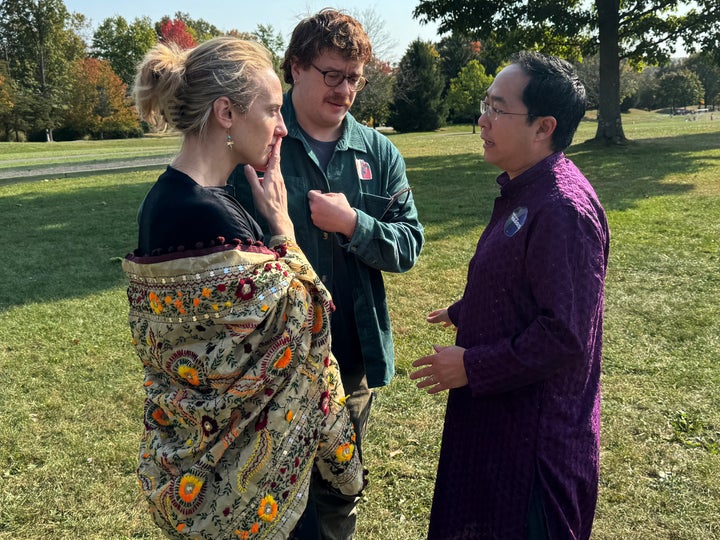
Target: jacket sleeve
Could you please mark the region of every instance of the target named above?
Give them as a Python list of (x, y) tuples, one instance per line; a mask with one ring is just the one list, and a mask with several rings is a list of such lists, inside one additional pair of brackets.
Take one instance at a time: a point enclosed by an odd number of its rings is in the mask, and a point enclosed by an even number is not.
[(423, 227), (418, 219), (418, 214), (406, 175), (404, 162), (397, 149), (391, 147), (387, 181), (387, 190), (389, 195), (399, 194), (395, 199), (379, 198), (373, 202), (378, 208), (355, 208), (357, 215), (357, 224), (353, 237), (340, 244), (355, 255), (367, 265), (378, 270), (390, 272), (404, 272), (413, 267), (421, 251), (424, 241)]

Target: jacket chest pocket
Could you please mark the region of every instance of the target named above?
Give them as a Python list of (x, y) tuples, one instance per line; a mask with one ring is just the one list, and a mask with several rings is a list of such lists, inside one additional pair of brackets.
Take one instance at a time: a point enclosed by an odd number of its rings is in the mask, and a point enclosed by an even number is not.
[(375, 219), (381, 220), (390, 213), (393, 201), (391, 197), (381, 196), (368, 193), (361, 193), (360, 198), (360, 203), (357, 207)]

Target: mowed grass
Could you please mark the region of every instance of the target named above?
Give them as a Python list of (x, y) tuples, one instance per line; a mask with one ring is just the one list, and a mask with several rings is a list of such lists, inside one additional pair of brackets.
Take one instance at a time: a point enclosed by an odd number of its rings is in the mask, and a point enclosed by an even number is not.
[(160, 134), (139, 139), (78, 141), (58, 142), (50, 144), (44, 143), (0, 143), (0, 171), (20, 170), (43, 167), (60, 164), (70, 164), (86, 162), (104, 162), (124, 160), (143, 157), (156, 157), (168, 156), (168, 160), (179, 150), (180, 140), (176, 135), (168, 134)]
[[(594, 185), (608, 213), (613, 237), (606, 292), (601, 483), (594, 539), (720, 539), (720, 301), (720, 119), (694, 121), (634, 111), (622, 119), (631, 144), (621, 148), (606, 148), (582, 143), (594, 135), (595, 122), (583, 122), (569, 154)], [(142, 370), (131, 346), (126, 320), (125, 282), (119, 260), (135, 245), (137, 206), (160, 171), (0, 184), (0, 365), (6, 381), (0, 402), (0, 442), (0, 539), (161, 539), (149, 517), (135, 481), (136, 452), (142, 419)], [(365, 450), (370, 482), (361, 506), (358, 540), (417, 540), (425, 537), (444, 413), (445, 395), (429, 397), (408, 380), (412, 360), (429, 352), (433, 343), (452, 343), (453, 333), (424, 323), (426, 312), (448, 304), (462, 294), (467, 265), (497, 195), (496, 170), (482, 161), (482, 141), (466, 126), (419, 134), (390, 135), (407, 160), (408, 174), (428, 239), (417, 266), (407, 274), (386, 276), (396, 344), (397, 375), (391, 385), (378, 391)], [(10, 158), (6, 148), (23, 146), (0, 144), (0, 162)], [(93, 155), (92, 146), (74, 142), (83, 154)], [(34, 148), (37, 158), (54, 144)]]

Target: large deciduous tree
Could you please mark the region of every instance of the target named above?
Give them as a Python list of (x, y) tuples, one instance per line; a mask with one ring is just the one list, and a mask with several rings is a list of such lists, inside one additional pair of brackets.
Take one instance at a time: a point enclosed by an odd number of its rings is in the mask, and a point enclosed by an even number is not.
[(390, 114), (389, 123), (399, 132), (433, 131), (442, 125), (446, 117), (445, 105), (442, 97), (445, 81), (440, 69), (439, 53), (431, 43), (418, 39), (410, 44), (399, 65), (397, 76), (393, 90), (393, 101), (390, 107)]
[(373, 127), (377, 127), (386, 123), (390, 113), (390, 103), (393, 98), (393, 84), (396, 77), (390, 64), (373, 57), (370, 62), (365, 65), (364, 75), (369, 81), (366, 87), (357, 95), (352, 108), (352, 113), (355, 118)]
[(126, 94), (126, 86), (115, 73), (107, 61), (93, 58), (76, 61), (70, 70), (73, 83), (73, 91), (68, 100), (63, 124), (71, 138), (87, 135), (98, 138), (137, 136), (141, 134), (138, 116)]
[(114, 71), (126, 85), (130, 86), (133, 82), (137, 65), (142, 59), (146, 52), (156, 43), (158, 38), (151, 21), (148, 17), (135, 18), (130, 25), (123, 16), (115, 16), (104, 20), (93, 34), (92, 48), (94, 57), (107, 60)]
[(2, 131), (4, 139), (9, 140), (11, 123), (14, 106), (14, 90), (11, 79), (10, 81), (7, 76), (3, 76), (0, 72), (0, 130)]
[(682, 65), (697, 75), (701, 82), (704, 90), (703, 104), (707, 107), (714, 106), (718, 101), (718, 96), (720, 96), (720, 62), (716, 62), (710, 54), (705, 53), (701, 53), (690, 56)]
[(599, 68), (600, 78), (598, 124), (595, 139), (608, 144), (625, 142), (620, 113), (620, 63), (623, 58), (635, 62), (655, 63), (668, 61), (679, 39), (684, 40), (686, 48), (717, 52), (720, 47), (720, 11), (717, 7), (717, 0), (596, 0), (591, 4), (583, 0), (536, 0), (532, 2), (513, 0), (498, 2), (487, 0), (420, 0), (413, 14), (422, 22), (439, 21), (439, 31), (465, 33), (483, 40), (486, 49), (491, 44), (509, 53), (524, 49), (536, 49), (572, 60), (599, 52)]
[[(440, 56), (441, 70), (446, 80), (446, 90), (448, 90), (450, 81), (458, 75), (463, 67), (464, 67), (472, 60), (480, 60), (482, 49), (481, 42), (474, 41), (463, 35), (455, 33), (442, 38), (437, 45), (437, 49)], [(494, 69), (488, 70), (493, 73)]]
[(274, 70), (278, 75), (282, 83), (284, 83), (281, 67), (285, 46), (281, 33), (276, 31), (272, 25), (258, 24), (255, 31), (250, 34), (252, 38), (260, 43), (264, 46), (271, 52)]
[(678, 107), (684, 107), (687, 105), (697, 105), (702, 98), (704, 91), (700, 80), (696, 74), (686, 69), (677, 69), (665, 74), (660, 77), (658, 87), (658, 98), (660, 105), (670, 107), (674, 113)]
[(464, 67), (460, 71), (457, 76), (451, 79), (447, 99), (447, 104), (450, 108), (453, 122), (466, 121), (472, 124), (473, 133), (476, 133), (476, 120), (480, 114), (480, 104), (493, 81), (493, 77), (486, 74), (483, 65), (477, 60), (473, 59)]
[(83, 15), (69, 14), (62, 0), (4, 0), (0, 5), (0, 31), (9, 75), (16, 83), (21, 95), (19, 100), (23, 103), (32, 102), (29, 108), (30, 116), (23, 119), (24, 129), (42, 130), (48, 134), (48, 140), (52, 140), (52, 131), (59, 123), (68, 89), (68, 65), (85, 55), (85, 45), (77, 32), (86, 24)]
[(196, 43), (200, 43), (223, 34), (216, 26), (202, 19), (195, 19), (191, 18), (189, 13), (179, 11), (175, 13), (174, 19), (182, 21), (186, 26), (187, 30), (192, 36)]
[(183, 49), (191, 48), (196, 46), (197, 42), (189, 30), (185, 22), (180, 19), (168, 19), (160, 24), (160, 34), (163, 41), (167, 43), (173, 43)]
[(393, 35), (387, 28), (385, 22), (375, 9), (371, 8), (351, 13), (362, 25), (369, 37), (372, 47), (374, 57), (381, 62), (392, 63), (398, 59), (394, 57), (394, 52), (397, 42)]

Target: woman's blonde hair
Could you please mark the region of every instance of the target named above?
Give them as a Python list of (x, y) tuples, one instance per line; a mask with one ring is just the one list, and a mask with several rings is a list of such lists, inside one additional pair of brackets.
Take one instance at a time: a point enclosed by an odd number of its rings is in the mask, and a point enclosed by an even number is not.
[(259, 43), (228, 36), (210, 39), (192, 49), (184, 50), (173, 43), (159, 43), (148, 52), (138, 68), (133, 89), (133, 96), (141, 117), (149, 121), (155, 121), (159, 113), (169, 124), (185, 134), (204, 134), (216, 99), (225, 96), (243, 113), (247, 112), (260, 92), (257, 77), (257, 73), (273, 67), (269, 51)]

